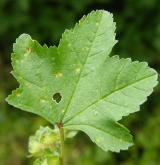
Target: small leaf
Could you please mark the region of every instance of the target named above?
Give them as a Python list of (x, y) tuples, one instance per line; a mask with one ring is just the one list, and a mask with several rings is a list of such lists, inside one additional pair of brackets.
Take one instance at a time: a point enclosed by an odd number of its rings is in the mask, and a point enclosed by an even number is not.
[(43, 158), (39, 158), (34, 161), (34, 165), (59, 165), (59, 159), (56, 157), (45, 157)]
[(59, 133), (57, 129), (55, 129), (53, 130), (48, 127), (39, 127), (41, 128), (36, 131), (35, 135), (31, 136), (30, 136), (29, 140), (29, 144), (28, 146), (30, 155), (35, 157), (39, 157), (51, 155), (53, 157), (58, 156), (59, 148), (60, 144)]
[(141, 104), (145, 102), (148, 96), (152, 93), (153, 89), (157, 84), (157, 75), (156, 71), (148, 67), (147, 63), (138, 61), (132, 62), (131, 59), (121, 59), (117, 56), (110, 57), (110, 53), (113, 47), (116, 43), (115, 36), (115, 25), (112, 14), (103, 10), (92, 11), (88, 16), (84, 16), (74, 28), (70, 30), (66, 30), (62, 36), (58, 47), (43, 47), (37, 42), (31, 39), (29, 35), (24, 34), (19, 37), (14, 45), (12, 57), (13, 75), (20, 84), (19, 88), (15, 90), (7, 98), (8, 103), (20, 109), (40, 115), (53, 124), (60, 123), (64, 126), (64, 129), (76, 130), (80, 130), (86, 133), (91, 139), (95, 143), (104, 150), (119, 151), (127, 148), (132, 145), (132, 137), (127, 129), (117, 122), (123, 117), (139, 110)]

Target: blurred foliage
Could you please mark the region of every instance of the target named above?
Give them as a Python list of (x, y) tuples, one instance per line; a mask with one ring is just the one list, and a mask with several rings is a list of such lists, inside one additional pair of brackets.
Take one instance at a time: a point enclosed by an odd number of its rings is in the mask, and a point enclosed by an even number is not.
[[(120, 54), (120, 56), (131, 57), (135, 60), (148, 61), (150, 65), (158, 71), (160, 71), (160, 9), (159, 0), (141, 0), (137, 1), (131, 0), (124, 0), (120, 1), (112, 0), (30, 0), (0, 0), (0, 164), (5, 165), (27, 165), (32, 164), (32, 159), (27, 159), (27, 151), (28, 137), (38, 129), (40, 125), (47, 125), (47, 123), (39, 117), (18, 110), (6, 104), (4, 100), (11, 90), (17, 87), (17, 83), (10, 73), (11, 69), (10, 58), (10, 54), (12, 51), (12, 45), (16, 38), (22, 33), (27, 33), (37, 40), (48, 45), (58, 44), (59, 39), (64, 29), (72, 27), (76, 21), (89, 12), (94, 9), (104, 9), (113, 13), (117, 26), (117, 38), (119, 41), (115, 47), (113, 52)], [(66, 151), (68, 159), (66, 160), (68, 164), (83, 165), (107, 165), (160, 165), (160, 126), (160, 87), (158, 87), (146, 103), (141, 107), (141, 111), (123, 119), (123, 123), (131, 129), (134, 136), (135, 145), (127, 151), (123, 151), (120, 153), (103, 152), (90, 141), (87, 136), (82, 133), (78, 133), (74, 139), (70, 139), (66, 141)]]
[(29, 157), (35, 157), (36, 159), (34, 162), (35, 165), (49, 165), (58, 164), (59, 160), (60, 152), (59, 150), (60, 146), (60, 141), (59, 132), (58, 128), (55, 128), (54, 130), (48, 127), (49, 126), (43, 127), (41, 126), (36, 132), (35, 134), (29, 137), (29, 141), (28, 148), (30, 155)]

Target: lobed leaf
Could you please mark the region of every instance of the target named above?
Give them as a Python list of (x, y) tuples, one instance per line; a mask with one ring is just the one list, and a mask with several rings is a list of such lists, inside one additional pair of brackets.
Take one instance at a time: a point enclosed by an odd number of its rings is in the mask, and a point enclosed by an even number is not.
[(14, 45), (12, 57), (13, 75), (20, 84), (19, 88), (13, 91), (6, 100), (12, 105), (23, 110), (37, 114), (41, 116), (53, 124), (58, 123), (62, 123), (65, 129), (80, 130), (86, 133), (91, 139), (95, 143), (104, 150), (118, 151), (121, 149), (126, 149), (132, 145), (132, 137), (127, 129), (118, 123), (121, 118), (139, 110), (139, 106), (143, 103), (152, 92), (157, 83), (157, 75), (156, 71), (148, 67), (147, 63), (137, 61), (133, 62), (129, 59), (121, 59), (117, 56), (109, 56), (112, 48), (117, 41), (115, 39), (115, 25), (112, 14), (103, 10), (92, 11), (89, 15), (83, 17), (73, 29), (64, 31), (58, 47), (50, 47), (42, 46), (37, 42), (31, 39), (30, 35), (24, 34), (19, 37)]

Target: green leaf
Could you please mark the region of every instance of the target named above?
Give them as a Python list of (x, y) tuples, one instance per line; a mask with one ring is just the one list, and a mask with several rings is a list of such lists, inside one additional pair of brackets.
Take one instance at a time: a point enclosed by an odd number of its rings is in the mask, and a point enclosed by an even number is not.
[(40, 127), (40, 129), (38, 129), (34, 135), (30, 136), (29, 140), (28, 149), (30, 154), (31, 154), (30, 156), (38, 157), (47, 156), (49, 155), (53, 157), (58, 157), (59, 155), (59, 151), (60, 141), (59, 132), (57, 128), (56, 127), (53, 131), (51, 128), (47, 127)]
[(58, 47), (52, 47), (42, 46), (35, 41), (28, 35), (24, 34), (19, 37), (14, 45), (14, 52), (12, 55), (13, 74), (20, 84), (19, 88), (13, 91), (11, 95), (7, 98), (8, 103), (16, 107), (39, 115), (43, 117), (53, 124), (58, 123), (62, 123), (65, 129), (80, 130), (86, 133), (91, 139), (95, 143), (104, 150), (118, 151), (121, 149), (126, 149), (132, 145), (132, 137), (127, 129), (118, 123), (121, 118), (139, 110), (139, 107), (153, 91), (153, 87), (157, 86), (157, 75), (156, 71), (148, 67), (147, 63), (137, 61), (133, 62), (129, 59), (121, 59), (117, 56), (109, 56), (112, 48), (117, 41), (115, 39), (115, 24), (112, 16), (109, 12), (102, 10), (92, 11), (88, 16), (84, 16), (74, 28), (70, 30), (66, 30), (63, 35)]
[(33, 165), (59, 165), (59, 158), (55, 157), (41, 157), (43, 158), (39, 158), (34, 161)]

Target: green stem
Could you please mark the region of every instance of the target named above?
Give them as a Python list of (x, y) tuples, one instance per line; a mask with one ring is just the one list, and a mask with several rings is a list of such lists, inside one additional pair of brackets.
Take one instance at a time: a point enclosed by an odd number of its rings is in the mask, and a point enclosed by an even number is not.
[(58, 126), (59, 128), (60, 135), (61, 149), (60, 153), (61, 152), (60, 160), (60, 164), (63, 165), (64, 165), (64, 130), (62, 125), (60, 123)]

